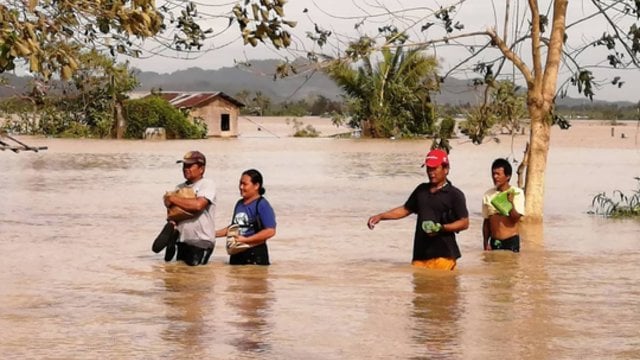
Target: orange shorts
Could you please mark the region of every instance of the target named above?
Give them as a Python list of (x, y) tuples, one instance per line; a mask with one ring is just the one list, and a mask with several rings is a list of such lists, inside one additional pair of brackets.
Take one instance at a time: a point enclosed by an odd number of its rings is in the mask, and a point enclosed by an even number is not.
[(442, 270), (454, 270), (456, 264), (456, 260), (452, 258), (438, 257), (440, 258), (434, 258), (427, 260), (418, 260), (412, 261), (412, 265), (416, 267), (431, 269)]

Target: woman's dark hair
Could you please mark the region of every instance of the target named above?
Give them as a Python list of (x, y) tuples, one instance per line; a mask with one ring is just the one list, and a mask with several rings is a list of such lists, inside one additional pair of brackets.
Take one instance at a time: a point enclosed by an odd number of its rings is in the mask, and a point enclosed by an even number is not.
[(252, 183), (255, 184), (259, 184), (258, 194), (262, 196), (266, 191), (264, 187), (263, 186), (263, 178), (261, 173), (257, 170), (253, 169), (250, 169), (243, 172), (242, 176), (246, 175), (250, 177)]

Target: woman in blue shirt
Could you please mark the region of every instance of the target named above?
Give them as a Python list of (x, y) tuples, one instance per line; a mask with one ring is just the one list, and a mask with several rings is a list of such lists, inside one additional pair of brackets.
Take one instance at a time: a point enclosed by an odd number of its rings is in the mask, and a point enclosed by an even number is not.
[(265, 190), (263, 186), (263, 178), (260, 172), (254, 169), (249, 169), (242, 173), (239, 183), (240, 194), (242, 198), (236, 203), (231, 225), (221, 229), (216, 231), (216, 238), (229, 235), (229, 230), (232, 225), (237, 225), (238, 229), (237, 242), (249, 246), (246, 250), (231, 255), (229, 261), (230, 265), (270, 265), (266, 241), (276, 234), (276, 221), (274, 211), (267, 199), (263, 197)]

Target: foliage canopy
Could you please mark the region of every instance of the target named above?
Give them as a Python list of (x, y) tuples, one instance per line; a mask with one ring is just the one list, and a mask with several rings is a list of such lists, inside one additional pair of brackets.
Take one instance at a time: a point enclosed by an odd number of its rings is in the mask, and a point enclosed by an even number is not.
[(178, 138), (187, 139), (200, 139), (206, 137), (207, 132), (206, 123), (197, 121), (191, 123), (188, 119), (186, 114), (176, 108), (165, 100), (158, 96), (151, 96), (141, 99), (129, 100), (125, 102), (125, 115), (127, 119), (127, 126), (125, 134), (125, 138), (138, 139), (143, 137), (146, 128), (153, 127), (165, 127), (167, 139), (174, 139)]
[[(406, 40), (402, 38), (397, 47), (384, 47), (380, 53), (381, 57), (378, 62), (373, 56), (361, 56), (359, 66), (355, 69), (349, 60), (338, 60), (326, 67), (327, 74), (345, 91), (351, 115), (350, 126), (363, 128), (363, 135), (374, 137), (405, 137), (432, 133), (435, 118), (430, 93), (437, 89), (436, 69), (437, 65), (435, 58), (424, 55), (424, 48), (405, 49), (401, 44)], [(371, 43), (374, 39), (362, 38), (359, 43)], [(357, 47), (352, 50), (357, 53)]]
[[(234, 6), (227, 14), (210, 15), (199, 13), (194, 2), (181, 0), (166, 3), (158, 7), (155, 0), (109, 0), (105, 1), (83, 0), (5, 0), (0, 6), (0, 73), (13, 70), (23, 61), (27, 64), (30, 72), (48, 79), (55, 74), (65, 80), (70, 79), (79, 66), (79, 53), (84, 49), (96, 49), (102, 52), (108, 52), (113, 56), (120, 54), (136, 57), (143, 53), (143, 39), (155, 39), (164, 47), (179, 52), (201, 51), (209, 36), (217, 36), (236, 23), (245, 42), (255, 46), (260, 42), (268, 42), (277, 48), (286, 47), (291, 43), (291, 35), (286, 28), (294, 27), (296, 23), (285, 19), (284, 8), (285, 0), (247, 0)], [(211, 28), (203, 29), (200, 24), (217, 17), (229, 18), (228, 26), (216, 33)]]

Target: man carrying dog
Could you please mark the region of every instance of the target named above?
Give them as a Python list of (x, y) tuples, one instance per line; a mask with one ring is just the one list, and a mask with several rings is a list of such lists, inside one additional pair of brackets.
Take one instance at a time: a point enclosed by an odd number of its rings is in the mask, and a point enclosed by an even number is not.
[(169, 193), (164, 196), (164, 205), (169, 209), (176, 207), (182, 210), (180, 220), (169, 218), (167, 224), (154, 243), (153, 252), (160, 252), (166, 245), (165, 261), (172, 261), (177, 245), (177, 260), (183, 261), (189, 265), (193, 266), (207, 263), (213, 251), (215, 244), (215, 229), (216, 189), (214, 182), (204, 177), (206, 162), (205, 155), (198, 151), (189, 151), (176, 163), (181, 163), (183, 175), (186, 181), (177, 186), (177, 190), (188, 188), (194, 191), (195, 197), (184, 197), (176, 193)]

